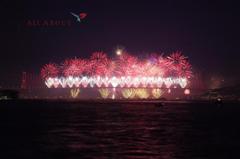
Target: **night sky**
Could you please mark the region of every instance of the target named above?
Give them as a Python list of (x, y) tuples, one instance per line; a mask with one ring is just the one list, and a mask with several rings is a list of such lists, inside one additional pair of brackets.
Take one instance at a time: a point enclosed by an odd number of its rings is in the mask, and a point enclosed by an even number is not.
[[(148, 53), (157, 52), (167, 54), (173, 51), (180, 50), (188, 57), (194, 69), (205, 74), (225, 76), (223, 78), (239, 78), (240, 74), (239, 49), (240, 26), (239, 5), (228, 0), (224, 2), (204, 0), (199, 1), (159, 0), (135, 1), (111, 0), (87, 0), (69, 1), (43, 0), (35, 1), (31, 0), (27, 1), (15, 1), (4, 0), (3, 9), (3, 17), (1, 20), (1, 54), (0, 61), (1, 65), (0, 69), (1, 75), (0, 80), (0, 84), (7, 83), (13, 84), (20, 80), (21, 72), (25, 71), (38, 74), (42, 66), (49, 62), (54, 62), (58, 63), (67, 58), (78, 57), (89, 57), (93, 51), (105, 51), (109, 56), (113, 56), (114, 49), (119, 45), (124, 46), (128, 52), (141, 57)], [(69, 27), (30, 27), (26, 25), (26, 21), (31, 19), (62, 19), (75, 21), (69, 12), (79, 13), (84, 12), (89, 15), (80, 23), (74, 23)]]

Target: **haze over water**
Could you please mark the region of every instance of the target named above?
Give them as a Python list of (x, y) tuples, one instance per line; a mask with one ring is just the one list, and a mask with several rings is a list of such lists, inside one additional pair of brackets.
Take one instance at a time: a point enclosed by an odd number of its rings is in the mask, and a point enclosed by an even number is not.
[(44, 102), (35, 101), (31, 102), (1, 102), (0, 105), (0, 152), (1, 158), (17, 158), (52, 159), (57, 158), (68, 159), (91, 158), (161, 158), (165, 159), (184, 158), (210, 158), (237, 158), (240, 145), (240, 140), (239, 136), (240, 128), (238, 121), (240, 120), (240, 107), (236, 104), (224, 104), (220, 106), (213, 104), (168, 104), (163, 107), (157, 107), (151, 104), (118, 104), (120, 103), (98, 104), (64, 103), (56, 102)]

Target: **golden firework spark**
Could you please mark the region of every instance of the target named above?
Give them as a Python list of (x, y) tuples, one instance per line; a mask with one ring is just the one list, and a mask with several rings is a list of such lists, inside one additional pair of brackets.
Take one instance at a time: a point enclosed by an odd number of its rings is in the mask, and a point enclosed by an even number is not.
[(99, 92), (101, 96), (101, 97), (105, 99), (109, 96), (110, 92), (107, 88), (101, 88), (100, 90), (99, 88)]

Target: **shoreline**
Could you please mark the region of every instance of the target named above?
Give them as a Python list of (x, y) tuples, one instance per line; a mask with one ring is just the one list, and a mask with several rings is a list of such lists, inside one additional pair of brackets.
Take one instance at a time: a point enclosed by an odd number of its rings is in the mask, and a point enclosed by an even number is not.
[(189, 104), (200, 103), (205, 104), (203, 103), (209, 104), (207, 103), (223, 104), (240, 103), (240, 101), (236, 100), (224, 100), (220, 101), (214, 100), (134, 100), (116, 99), (115, 100), (109, 99), (29, 99), (23, 99), (19, 98), (21, 99), (16, 99), (0, 100), (0, 103), (17, 102), (35, 102), (60, 103), (73, 103), (92, 104), (134, 104), (160, 104), (158, 103), (167, 104), (172, 104), (170, 103), (179, 104)]

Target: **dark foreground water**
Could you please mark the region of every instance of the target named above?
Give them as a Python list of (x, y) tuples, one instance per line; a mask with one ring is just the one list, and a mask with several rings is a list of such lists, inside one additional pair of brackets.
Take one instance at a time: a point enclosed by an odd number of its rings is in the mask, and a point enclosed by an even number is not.
[(213, 104), (168, 104), (163, 107), (156, 107), (151, 104), (92, 104), (44, 102), (14, 102), (6, 103), (0, 102), (0, 158), (4, 159), (8, 158), (17, 159), (53, 159), (57, 158), (64, 159), (101, 158), (156, 158), (169, 159), (180, 158), (184, 159), (229, 158), (240, 158), (240, 105), (234, 104), (225, 104), (221, 106)]

